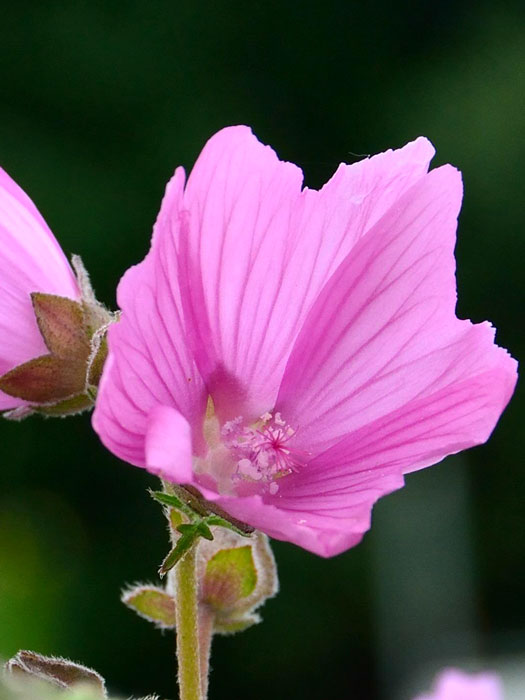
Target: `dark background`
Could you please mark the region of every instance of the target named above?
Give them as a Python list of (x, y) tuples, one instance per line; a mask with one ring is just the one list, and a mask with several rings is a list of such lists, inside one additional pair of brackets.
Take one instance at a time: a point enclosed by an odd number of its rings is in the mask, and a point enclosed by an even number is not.
[[(522, 3), (437, 1), (207, 2), (180, 0), (2, 3), (0, 30), (0, 163), (32, 196), (67, 253), (81, 253), (101, 299), (114, 308), (114, 289), (123, 270), (144, 256), (165, 183), (178, 163), (190, 168), (206, 139), (223, 125), (247, 123), (284, 158), (302, 165), (308, 186), (320, 186), (341, 162), (400, 145), (424, 133), (438, 148), (435, 163), (452, 162), (464, 172), (465, 196), (457, 249), (460, 316), (492, 321), (498, 329), (498, 342), (523, 357), (523, 211), (525, 20)], [(282, 592), (263, 609), (264, 624), (236, 637), (215, 640), (210, 700), (236, 697), (315, 700), (408, 698), (444, 663), (507, 669), (525, 653), (523, 399), (518, 392), (488, 444), (409, 477), (406, 488), (381, 502), (374, 511), (374, 527), (359, 547), (327, 562), (287, 544), (275, 543)], [(21, 424), (0, 423), (0, 656), (7, 657), (21, 647), (68, 656), (97, 668), (121, 695), (154, 692), (174, 698), (173, 641), (121, 606), (118, 590), (126, 583), (152, 579), (168, 544), (161, 513), (144, 492), (155, 481), (140, 470), (124, 465), (101, 447), (86, 415), (66, 420), (30, 419)]]

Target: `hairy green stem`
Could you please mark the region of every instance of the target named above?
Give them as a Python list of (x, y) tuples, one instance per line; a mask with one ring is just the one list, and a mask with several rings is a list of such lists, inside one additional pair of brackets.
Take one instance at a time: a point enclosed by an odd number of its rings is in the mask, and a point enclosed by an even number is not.
[(213, 636), (214, 618), (214, 612), (206, 605), (201, 605), (199, 613), (199, 641), (200, 657), (201, 685), (203, 700), (206, 700), (208, 692), (209, 674), (209, 662), (211, 650), (211, 645)]
[(175, 567), (175, 597), (176, 619), (176, 636), (178, 667), (179, 696), (181, 700), (204, 700), (202, 689), (199, 628), (198, 583), (196, 577), (196, 548), (194, 544)]

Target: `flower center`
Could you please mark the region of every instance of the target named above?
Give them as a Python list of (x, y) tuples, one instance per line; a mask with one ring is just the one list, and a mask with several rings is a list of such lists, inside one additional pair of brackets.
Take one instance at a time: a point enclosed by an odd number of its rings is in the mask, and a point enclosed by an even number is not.
[(279, 486), (277, 481), (281, 478), (297, 471), (301, 464), (298, 454), (291, 449), (289, 443), (296, 433), (281, 417), (280, 413), (265, 413), (254, 425), (244, 426), (242, 416), (226, 423), (221, 430), (222, 441), (230, 450), (235, 460), (235, 469), (232, 475), (233, 484), (241, 486), (244, 481), (246, 484), (257, 483), (265, 490), (272, 494), (277, 493)]
[(227, 422), (221, 428), (213, 411), (208, 410), (204, 426), (204, 433), (209, 449), (207, 457), (196, 461), (196, 471), (202, 476), (213, 477), (219, 492), (240, 495), (249, 495), (264, 493), (275, 495), (279, 489), (279, 480), (299, 470), (305, 462), (306, 454), (294, 448), (292, 444), (296, 432), (281, 416), (279, 412), (263, 414), (255, 423), (247, 424), (241, 416)]

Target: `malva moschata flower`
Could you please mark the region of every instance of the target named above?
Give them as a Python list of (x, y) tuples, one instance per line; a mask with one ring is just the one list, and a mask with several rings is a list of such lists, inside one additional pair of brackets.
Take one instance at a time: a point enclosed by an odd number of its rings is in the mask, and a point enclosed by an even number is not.
[(427, 172), (434, 147), (424, 138), (352, 165), (342, 164), (321, 191), (302, 189), (302, 170), (280, 160), (244, 126), (223, 129), (208, 141), (186, 184), (181, 167), (169, 183), (154, 230), (151, 248), (143, 262), (127, 271), (117, 289), (122, 318), (109, 329), (109, 354), (94, 415), (94, 426), (104, 444), (120, 458), (178, 484), (191, 485), (232, 516), (280, 540), (290, 541), (326, 557), (356, 545), (370, 526), (371, 507), (379, 497), (402, 486), (404, 474), (487, 440), (512, 393), (516, 378), (516, 362), (495, 343), (492, 325), (457, 319), (454, 244), (462, 193), (461, 175), (449, 165)]

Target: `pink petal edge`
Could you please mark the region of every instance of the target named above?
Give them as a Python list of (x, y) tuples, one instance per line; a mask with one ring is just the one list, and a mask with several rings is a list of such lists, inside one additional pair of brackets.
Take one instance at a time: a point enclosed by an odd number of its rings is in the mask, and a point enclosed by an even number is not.
[(146, 467), (146, 436), (150, 425), (151, 413), (158, 406), (170, 407), (185, 417), (193, 429), (193, 450), (199, 452), (200, 430), (206, 403), (206, 396), (203, 383), (187, 346), (177, 281), (176, 245), (178, 233), (180, 204), (184, 185), (184, 172), (179, 168), (168, 185), (155, 226), (151, 248), (143, 261), (127, 271), (121, 280), (117, 292), (118, 303), (122, 311), (119, 321), (110, 327), (108, 333), (109, 358), (104, 369), (93, 418), (93, 426), (105, 446), (122, 459), (137, 466)]
[[(0, 169), (0, 334), (3, 340), (0, 349), (0, 374), (4, 374), (15, 366), (47, 352), (46, 348), (37, 326), (30, 298), (31, 292), (43, 292), (78, 299), (80, 292), (71, 268), (58, 243), (32, 201), (4, 170)], [(23, 406), (26, 402), (0, 392), (0, 411)]]

